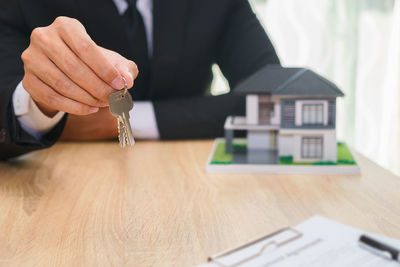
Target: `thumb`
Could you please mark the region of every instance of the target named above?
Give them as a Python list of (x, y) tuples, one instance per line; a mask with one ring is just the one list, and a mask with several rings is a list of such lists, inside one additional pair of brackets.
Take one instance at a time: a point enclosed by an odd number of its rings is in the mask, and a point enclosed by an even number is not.
[(116, 66), (117, 69), (123, 78), (125, 78), (125, 79), (127, 83), (127, 88), (132, 88), (134, 84), (134, 80), (137, 78), (138, 74), (138, 69), (135, 63), (131, 61), (130, 62), (128, 61), (126, 65), (120, 65), (120, 64)]
[(116, 52), (103, 48), (102, 47), (103, 52), (108, 59), (115, 67), (119, 72), (122, 77), (126, 80), (128, 88), (132, 88), (134, 83), (134, 80), (137, 78), (138, 74), (138, 68), (136, 64), (132, 61), (127, 59)]

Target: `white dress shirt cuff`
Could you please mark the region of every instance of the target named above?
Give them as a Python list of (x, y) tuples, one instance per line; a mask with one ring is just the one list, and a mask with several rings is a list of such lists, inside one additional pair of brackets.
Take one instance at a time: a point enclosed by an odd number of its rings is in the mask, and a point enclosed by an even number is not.
[(152, 102), (148, 101), (134, 101), (134, 108), (129, 112), (130, 118), (130, 122), (132, 126), (133, 136), (138, 139), (159, 139), (159, 135), (154, 108)]
[(13, 94), (13, 102), (14, 112), (22, 128), (27, 132), (34, 137), (39, 140), (44, 135), (53, 129), (62, 118), (66, 112), (58, 112), (55, 116), (51, 118), (45, 115), (37, 106), (29, 94), (24, 88), (21, 81), (16, 88)]

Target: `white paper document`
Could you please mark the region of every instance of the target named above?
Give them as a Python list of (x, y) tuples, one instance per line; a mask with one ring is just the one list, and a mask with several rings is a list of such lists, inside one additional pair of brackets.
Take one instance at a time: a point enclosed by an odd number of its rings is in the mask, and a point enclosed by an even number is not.
[[(360, 247), (358, 241), (360, 235), (366, 233), (361, 230), (344, 225), (320, 216), (315, 216), (293, 228), (295, 231), (289, 229), (279, 233), (252, 245), (218, 258), (215, 261), (202, 266), (204, 267), (236, 266), (243, 267), (327, 267), (399, 267), (400, 263), (395, 261), (386, 259), (370, 252)], [(394, 247), (400, 248), (400, 240), (396, 240), (368, 233), (366, 234)]]

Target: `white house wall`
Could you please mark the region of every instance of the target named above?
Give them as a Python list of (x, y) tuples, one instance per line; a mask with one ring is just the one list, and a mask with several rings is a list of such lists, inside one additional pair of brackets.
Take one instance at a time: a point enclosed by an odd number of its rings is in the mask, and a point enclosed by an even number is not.
[(301, 145), (302, 135), (297, 135), (299, 134), (295, 135), (294, 134), (293, 143), (294, 141), (293, 152), (293, 160), (296, 162), (300, 162), (304, 161), (301, 157)]
[(336, 162), (337, 160), (337, 145), (336, 132), (334, 131), (330, 131), (332, 132), (325, 133), (324, 136), (324, 152), (323, 150), (324, 156), (324, 160), (327, 161), (331, 161)]
[(258, 124), (259, 112), (259, 102), (258, 95), (247, 95), (246, 98), (246, 116), (247, 124), (254, 124), (254, 125)]
[(295, 135), (285, 134), (279, 134), (278, 139), (278, 146), (279, 156), (293, 156), (295, 147), (294, 136)]
[[(293, 156), (293, 160), (296, 162), (305, 162), (326, 161), (330, 161), (337, 162), (337, 149), (336, 130), (285, 130), (279, 134), (278, 139), (278, 144), (279, 156)], [(323, 159), (302, 159), (301, 154), (302, 137), (323, 137)]]

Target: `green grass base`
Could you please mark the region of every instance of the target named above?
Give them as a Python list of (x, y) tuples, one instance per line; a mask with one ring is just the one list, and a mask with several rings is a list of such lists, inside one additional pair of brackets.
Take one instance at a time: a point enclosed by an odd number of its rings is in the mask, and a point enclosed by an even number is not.
[[(298, 162), (293, 162), (293, 157), (290, 156), (280, 157), (280, 165), (314, 165), (318, 166), (339, 165), (357, 165), (357, 164), (350, 151), (347, 146), (343, 143), (339, 142), (337, 148), (337, 152), (338, 158), (337, 162), (328, 162), (324, 161), (308, 163)], [(217, 145), (213, 156), (212, 157), (211, 164), (232, 164), (232, 154), (225, 154), (225, 141), (219, 141)], [(246, 149), (247, 145), (245, 142), (234, 142), (233, 145), (234, 150), (242, 149)]]
[(340, 142), (339, 141), (337, 150), (338, 156), (338, 163), (342, 165), (356, 165), (356, 162), (346, 144)]
[(226, 154), (225, 151), (225, 141), (222, 141), (217, 144), (213, 157), (212, 156), (211, 164), (231, 164), (232, 162), (232, 154)]
[[(226, 145), (225, 141), (220, 141), (217, 145), (213, 156), (211, 162), (211, 164), (231, 164), (232, 162), (232, 154), (226, 154), (226, 150), (225, 149)], [(247, 148), (247, 144), (242, 142), (238, 143), (233, 143), (233, 148), (236, 149), (245, 149)]]

